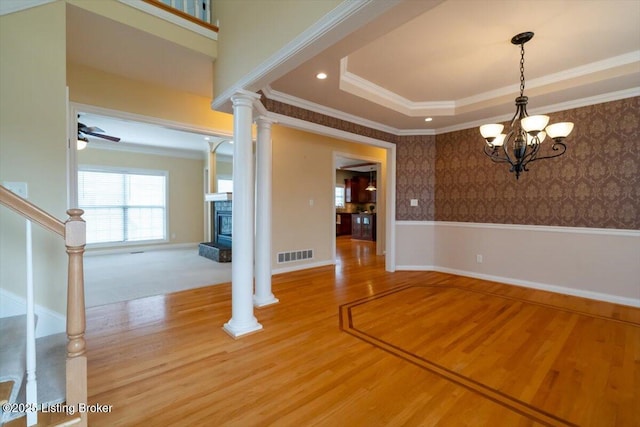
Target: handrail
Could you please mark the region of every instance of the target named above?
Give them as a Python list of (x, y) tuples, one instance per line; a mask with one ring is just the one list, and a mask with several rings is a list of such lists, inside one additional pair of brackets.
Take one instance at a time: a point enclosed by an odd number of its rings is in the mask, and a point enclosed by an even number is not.
[(65, 236), (65, 227), (64, 223), (45, 211), (35, 205), (12, 192), (0, 184), (0, 204), (4, 205), (9, 208), (15, 211), (19, 214), (39, 224), (64, 238)]
[[(217, 33), (219, 30), (217, 26), (198, 18), (191, 15), (179, 9), (169, 6), (165, 4), (159, 0), (143, 0), (144, 2), (155, 6), (161, 9), (192, 22)], [(210, 11), (207, 12), (211, 13)]]
[(74, 412), (80, 416), (79, 427), (88, 427), (88, 415), (86, 411), (80, 411), (80, 405), (88, 404), (87, 395), (87, 371), (86, 342), (84, 336), (86, 328), (86, 316), (84, 296), (84, 283), (83, 262), (86, 240), (86, 222), (82, 219), (83, 209), (70, 209), (66, 211), (69, 217), (64, 223), (25, 199), (13, 193), (4, 186), (0, 185), (0, 204), (4, 205), (30, 220), (36, 222), (51, 231), (63, 237), (68, 257), (67, 296), (67, 316), (66, 321), (67, 345), (66, 370), (66, 404), (75, 408)]

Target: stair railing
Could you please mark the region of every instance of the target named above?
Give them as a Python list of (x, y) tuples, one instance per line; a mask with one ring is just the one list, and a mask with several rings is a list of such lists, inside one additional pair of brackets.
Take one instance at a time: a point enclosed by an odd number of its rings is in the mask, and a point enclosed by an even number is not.
[(216, 32), (218, 31), (218, 27), (212, 23), (212, 12), (210, 0), (142, 0), (145, 2), (163, 10)]
[(80, 426), (87, 427), (87, 413), (78, 410), (80, 404), (87, 405), (87, 370), (86, 345), (84, 336), (86, 327), (84, 292), (83, 254), (86, 241), (86, 225), (81, 216), (84, 212), (80, 209), (69, 209), (66, 213), (70, 216), (64, 223), (45, 211), (0, 185), (0, 203), (28, 219), (59, 235), (64, 239), (68, 258), (67, 314), (66, 323), (66, 330), (68, 341), (66, 363), (66, 404), (75, 407), (75, 413), (81, 417)]

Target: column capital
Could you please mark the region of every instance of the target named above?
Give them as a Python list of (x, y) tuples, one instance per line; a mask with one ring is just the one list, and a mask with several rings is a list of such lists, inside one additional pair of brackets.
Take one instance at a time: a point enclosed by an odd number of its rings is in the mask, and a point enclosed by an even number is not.
[(260, 95), (256, 94), (256, 93), (244, 90), (240, 90), (230, 97), (234, 108), (238, 106), (243, 106), (252, 107), (254, 101), (260, 100)]
[(269, 127), (274, 124), (278, 121), (274, 119), (264, 115), (259, 115), (261, 116), (256, 117), (255, 122), (259, 127)]

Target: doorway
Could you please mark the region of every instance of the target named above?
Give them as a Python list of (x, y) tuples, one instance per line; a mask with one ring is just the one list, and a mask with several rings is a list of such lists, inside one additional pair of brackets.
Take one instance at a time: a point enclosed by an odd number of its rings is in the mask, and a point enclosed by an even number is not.
[[(88, 305), (112, 302), (121, 296), (100, 287), (106, 277), (120, 271), (119, 265), (131, 264), (131, 272), (110, 283), (126, 283), (125, 289), (136, 289), (127, 299), (160, 294), (182, 289), (186, 286), (195, 287), (230, 281), (230, 268), (208, 260), (202, 266), (197, 247), (200, 242), (209, 240), (207, 208), (204, 198), (208, 183), (210, 147), (212, 141), (229, 140), (231, 135), (221, 135), (210, 130), (178, 125), (161, 120), (72, 103), (70, 109), (69, 134), (84, 139), (82, 149), (73, 143), (69, 148), (69, 169), (68, 190), (70, 207), (84, 208), (88, 240), (85, 267)], [(122, 187), (134, 192), (126, 195), (113, 193), (87, 178), (88, 174), (128, 183)], [(144, 274), (143, 270), (154, 265), (158, 267), (175, 266), (170, 274)], [(158, 176), (165, 183), (165, 188), (144, 189), (138, 185), (149, 184), (151, 178)], [(147, 233), (140, 231), (140, 224), (147, 226), (152, 223), (157, 227)], [(191, 265), (188, 275), (179, 265)], [(171, 264), (171, 259), (183, 259), (178, 264)], [(141, 261), (153, 255), (152, 261)], [(94, 227), (100, 219), (102, 226)], [(193, 262), (185, 264), (185, 257)], [(153, 276), (158, 280), (148, 281)], [(201, 270), (199, 277), (195, 272)]]
[(381, 177), (382, 165), (380, 159), (346, 153), (335, 153), (334, 157), (335, 205), (335, 217), (336, 229), (334, 245), (334, 261), (338, 262), (336, 246), (340, 240), (342, 246), (347, 239), (356, 241), (367, 242), (376, 255), (384, 255), (386, 242), (384, 238), (385, 210), (385, 196), (383, 180), (377, 178)]

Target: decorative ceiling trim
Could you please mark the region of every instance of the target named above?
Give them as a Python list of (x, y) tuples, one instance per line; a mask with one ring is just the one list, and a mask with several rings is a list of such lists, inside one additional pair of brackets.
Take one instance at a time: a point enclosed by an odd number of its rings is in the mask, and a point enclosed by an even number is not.
[(208, 38), (217, 41), (218, 37), (218, 33), (214, 31), (192, 22), (188, 20), (145, 2), (137, 0), (116, 0), (121, 3), (139, 10), (174, 24)]
[[(478, 109), (469, 106), (477, 105), (485, 107), (486, 103), (506, 96), (516, 96), (520, 86), (516, 84), (452, 101), (422, 102), (411, 101), (393, 92), (348, 71), (348, 57), (344, 57), (340, 61), (339, 89), (410, 117), (431, 116), (449, 116), (458, 113), (464, 106), (466, 111), (472, 111)], [(541, 88), (583, 77), (616, 70), (623, 75), (637, 72), (637, 68), (633, 65), (640, 65), (640, 50), (628, 53), (560, 72), (529, 80), (528, 85), (530, 89)]]
[[(528, 80), (527, 81), (527, 88), (533, 89), (555, 84), (565, 81), (622, 67), (633, 64), (638, 64), (640, 67), (640, 51), (635, 51), (630, 53), (610, 58), (560, 72)], [(454, 101), (456, 108), (485, 102), (497, 98), (505, 96), (515, 96), (518, 92), (520, 83), (516, 84), (464, 98)]]
[(258, 110), (262, 115), (262, 109), (268, 112), (267, 116), (272, 118), (271, 114), (276, 114), (312, 124), (324, 126), (333, 129), (346, 132), (350, 134), (363, 136), (393, 143), (397, 142), (397, 136), (391, 133), (382, 131), (358, 124), (332, 116), (285, 103), (268, 98), (263, 94), (261, 106)]
[(342, 111), (328, 107), (272, 89), (269, 85), (262, 90), (262, 91), (267, 98), (273, 100), (300, 108), (336, 118), (363, 126), (398, 135), (399, 129), (388, 126), (357, 116), (342, 112)]
[[(630, 89), (574, 100), (562, 103), (547, 105), (529, 109), (531, 115), (556, 112), (609, 102), (640, 96), (640, 87), (636, 87)], [(508, 121), (512, 119), (513, 113), (497, 116), (470, 122), (468, 122), (448, 127), (436, 129), (436, 135), (467, 129), (477, 127), (488, 122), (499, 123)]]
[(271, 119), (275, 120), (278, 125), (286, 126), (291, 128), (331, 137), (342, 140), (361, 143), (378, 147), (385, 148), (395, 147), (395, 143), (354, 133), (312, 122), (269, 111), (265, 109), (261, 114)]
[(456, 101), (416, 102), (407, 99), (399, 95), (348, 71), (348, 57), (345, 57), (340, 60), (340, 65), (339, 88), (344, 91), (360, 97), (410, 117), (429, 116), (448, 116), (455, 115)]
[[(266, 83), (260, 80), (271, 77), (271, 81), (308, 59), (314, 54), (328, 47), (346, 33), (355, 30), (354, 25), (346, 25), (351, 18), (356, 18), (359, 13), (366, 11), (366, 15), (375, 17), (399, 3), (400, 0), (377, 1), (371, 0), (354, 0), (350, 1), (344, 1), (280, 49), (273, 55), (216, 97), (211, 103), (211, 109), (229, 112), (229, 101), (231, 96), (239, 90), (243, 89), (252, 90), (257, 90)], [(277, 76), (269, 76), (276, 71), (280, 71)]]
[[(391, 127), (318, 104), (287, 94), (274, 90), (268, 85), (263, 91), (265, 98), (315, 113), (383, 132), (399, 136), (425, 136), (442, 134), (477, 127), (489, 121), (499, 123), (512, 119), (512, 113), (486, 118), (471, 122), (467, 122), (452, 126), (434, 129), (408, 129), (404, 130)], [(533, 114), (551, 113), (634, 97), (640, 96), (640, 86), (630, 89), (574, 100), (567, 102), (541, 106), (529, 110)], [(268, 109), (263, 110), (268, 113)], [(258, 103), (263, 108), (262, 104)]]
[(2, 0), (0, 3), (0, 16), (8, 14), (43, 5), (49, 3), (51, 3), (58, 0)]

